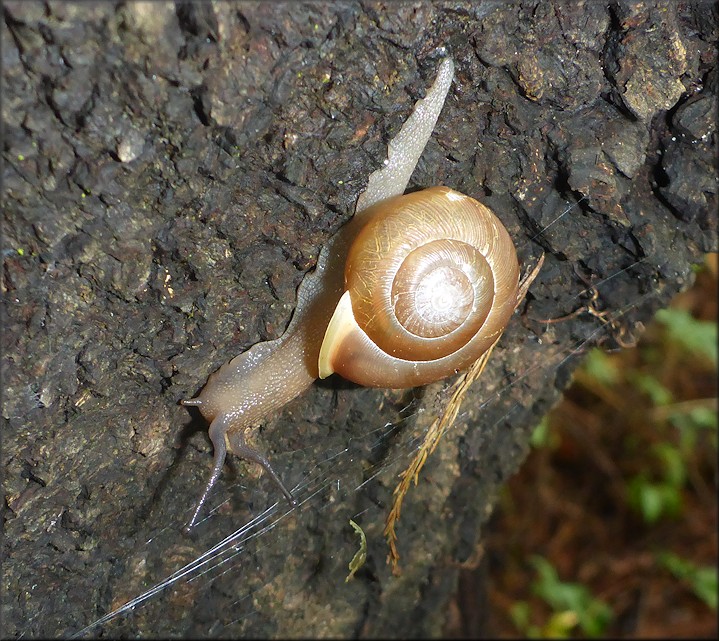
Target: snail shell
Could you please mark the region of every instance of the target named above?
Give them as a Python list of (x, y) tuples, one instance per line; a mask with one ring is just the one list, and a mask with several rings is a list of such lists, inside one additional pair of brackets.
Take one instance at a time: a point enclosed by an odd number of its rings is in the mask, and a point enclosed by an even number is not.
[(467, 367), (491, 346), (505, 327), (517, 304), (519, 269), (515, 248), (507, 231), (491, 210), (474, 199), (445, 187), (436, 187), (382, 201), (364, 212), (366, 223), (350, 246), (345, 265), (345, 290), (328, 325), (319, 353), (319, 376), (324, 378), (335, 372), (350, 380), (365, 386), (400, 388), (422, 385), (438, 380)]

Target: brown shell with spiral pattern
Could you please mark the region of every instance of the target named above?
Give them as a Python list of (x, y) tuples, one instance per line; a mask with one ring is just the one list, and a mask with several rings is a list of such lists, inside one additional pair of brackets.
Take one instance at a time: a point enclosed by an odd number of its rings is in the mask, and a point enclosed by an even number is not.
[(490, 209), (473, 199), (446, 187), (433, 188), (399, 196), (372, 207), (364, 213), (366, 223), (351, 245), (345, 265), (345, 291), (330, 321), (320, 350), (319, 369), (322, 379), (334, 372), (363, 386), (403, 388), (427, 384), (466, 368), (488, 349), (502, 332), (516, 306), (519, 277), (519, 269), (515, 248), (507, 231)]

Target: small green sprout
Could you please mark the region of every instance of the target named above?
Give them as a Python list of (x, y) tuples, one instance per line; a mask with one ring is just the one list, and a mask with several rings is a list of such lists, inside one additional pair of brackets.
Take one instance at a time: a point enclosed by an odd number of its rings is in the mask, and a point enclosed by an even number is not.
[(367, 548), (366, 537), (361, 527), (352, 520), (350, 518), (349, 523), (355, 531), (360, 536), (360, 546), (359, 548), (348, 565), (350, 572), (344, 582), (348, 582), (354, 575), (365, 563), (367, 554)]

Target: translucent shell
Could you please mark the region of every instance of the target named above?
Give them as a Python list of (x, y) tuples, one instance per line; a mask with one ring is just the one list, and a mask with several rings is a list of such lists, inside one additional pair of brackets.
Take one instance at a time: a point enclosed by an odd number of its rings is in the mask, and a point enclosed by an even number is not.
[(436, 187), (382, 201), (362, 213), (364, 225), (350, 247), (345, 268), (345, 291), (328, 325), (319, 355), (319, 374), (324, 378), (334, 372), (363, 386), (403, 388), (427, 384), (467, 367), (489, 348), (503, 330), (516, 307), (519, 271), (515, 248), (507, 231), (497, 217), (478, 201), (445, 187)]

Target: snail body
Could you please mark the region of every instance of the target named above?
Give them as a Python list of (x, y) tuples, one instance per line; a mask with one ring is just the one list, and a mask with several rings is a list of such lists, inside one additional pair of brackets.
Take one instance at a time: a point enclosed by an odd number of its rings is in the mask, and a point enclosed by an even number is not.
[(335, 373), (364, 386), (404, 388), (433, 382), (469, 366), (494, 343), (517, 306), (519, 270), (514, 246), (504, 226), (485, 205), (443, 186), (403, 195), (407, 182), (433, 130), (452, 80), (454, 68), (451, 59), (444, 59), (434, 83), (389, 146), (388, 160), (382, 168), (371, 175), (366, 189), (359, 197), (354, 217), (322, 247), (315, 270), (305, 276), (297, 291), (297, 306), (288, 328), (280, 338), (254, 345), (213, 373), (197, 398), (183, 401), (185, 405), (196, 406), (210, 423), (209, 434), (214, 447), (214, 468), (186, 531), (191, 528), (222, 469), (227, 451), (259, 463), (272, 477), (292, 505), (296, 502), (262, 454), (247, 444), (259, 421), (305, 391), (318, 378)]

